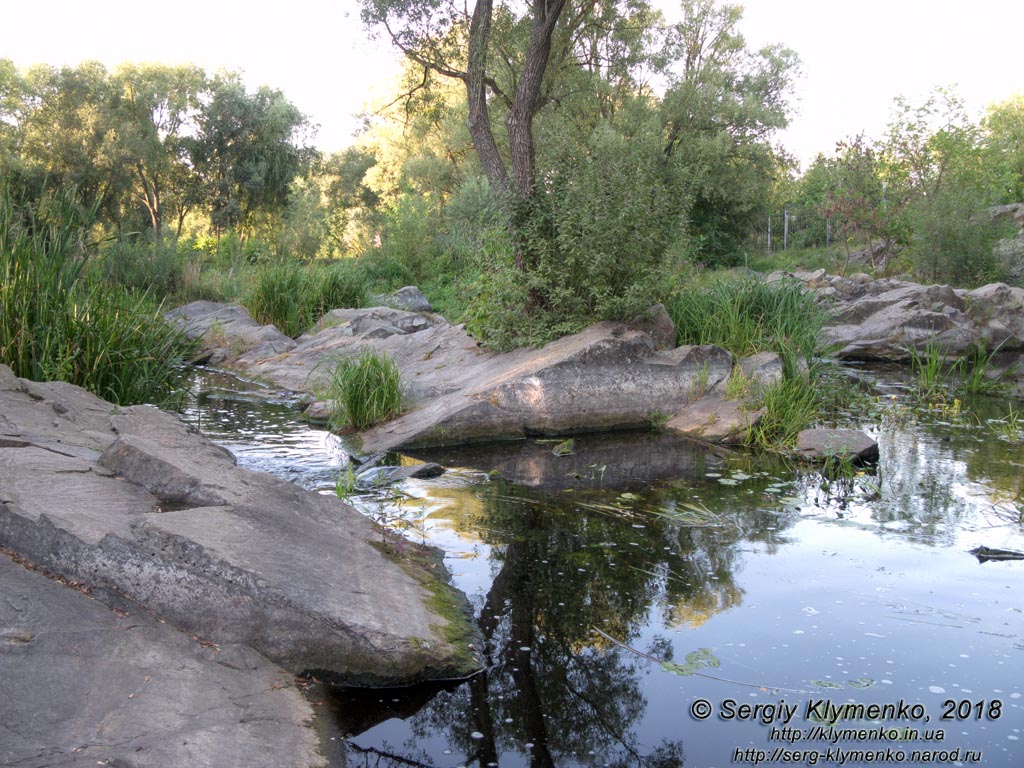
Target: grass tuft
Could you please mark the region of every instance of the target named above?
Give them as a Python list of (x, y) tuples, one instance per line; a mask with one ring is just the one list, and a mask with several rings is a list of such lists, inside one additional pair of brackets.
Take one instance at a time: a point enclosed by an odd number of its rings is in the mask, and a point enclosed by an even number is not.
[(393, 418), (401, 412), (402, 399), (399, 373), (394, 361), (385, 353), (379, 353), (365, 347), (357, 357), (344, 359), (337, 364), (329, 383), (327, 397), (336, 403), (336, 409), (328, 421), (333, 429), (348, 427), (363, 429)]
[(820, 333), (827, 316), (815, 303), (813, 297), (796, 282), (784, 281), (769, 284), (752, 277), (735, 278), (716, 276), (707, 282), (686, 286), (678, 291), (665, 304), (676, 326), (679, 344), (716, 344), (742, 357), (768, 350), (774, 351), (786, 357), (801, 357), (809, 360), (818, 349)]

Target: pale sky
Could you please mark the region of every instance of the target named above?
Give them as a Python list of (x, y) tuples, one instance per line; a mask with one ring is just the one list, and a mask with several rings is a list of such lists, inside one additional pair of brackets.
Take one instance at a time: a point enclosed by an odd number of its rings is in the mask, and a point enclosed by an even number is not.
[[(396, 57), (384, 40), (370, 40), (360, 22), (358, 0), (296, 0), (271, 6), (248, 2), (177, 0), (172, 3), (141, 3), (136, 0), (25, 0), (0, 0), (0, 58), (9, 58), (22, 68), (34, 63), (71, 64), (94, 58), (111, 68), (124, 61), (177, 63), (192, 62), (212, 72), (219, 68), (243, 71), (250, 90), (265, 84), (279, 89), (320, 127), (316, 144), (327, 152), (345, 147), (358, 124), (355, 116), (380, 95), (397, 69)], [(753, 47), (777, 41), (797, 51), (802, 61), (802, 74), (795, 87), (798, 112), (780, 141), (793, 154), (806, 162), (820, 151), (830, 154), (837, 140), (865, 131), (870, 138), (881, 135), (896, 95), (920, 103), (935, 86), (954, 86), (978, 115), (985, 106), (1024, 91), (1024, 67), (1021, 62), (1024, 1), (994, 0), (954, 3), (937, 0), (861, 0), (840, 3), (827, 0), (747, 0), (741, 29)], [(658, 0), (667, 7), (674, 0)]]

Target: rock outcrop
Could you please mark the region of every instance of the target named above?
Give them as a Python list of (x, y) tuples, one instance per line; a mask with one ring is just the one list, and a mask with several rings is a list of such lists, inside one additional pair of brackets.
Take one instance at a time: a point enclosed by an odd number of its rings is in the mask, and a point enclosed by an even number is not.
[(923, 353), (928, 345), (936, 345), (949, 359), (967, 355), (976, 345), (983, 345), (990, 351), (998, 349), (1003, 357), (1017, 359), (1024, 351), (1024, 290), (997, 283), (970, 290), (956, 289), (946, 285), (925, 285), (894, 279), (874, 279), (862, 273), (847, 277), (829, 276), (819, 272), (772, 273), (767, 279), (797, 279), (811, 289), (832, 318), (824, 330), (824, 342), (835, 347), (837, 357), (853, 360), (908, 361), (912, 352)]
[(253, 768), (313, 768), (324, 764), (313, 727), (314, 709), (295, 687), (293, 675), (244, 646), (201, 644), (140, 610), (116, 611), (77, 590), (23, 567), (0, 554), (0, 675), (6, 695), (0, 697), (0, 766), (133, 766), (139, 768), (162, 768), (166, 766), (245, 766)]
[[(144, 406), (117, 408), (73, 386), (61, 383), (36, 383), (14, 377), (9, 368), (0, 365), (0, 545), (59, 575), (88, 584), (109, 601), (145, 606), (184, 631), (214, 642), (249, 646), (292, 672), (313, 672), (326, 679), (355, 684), (394, 685), (465, 675), (477, 665), (467, 649), (470, 629), (457, 608), (460, 599), (425, 566), (393, 562), (375, 544), (380, 535), (369, 520), (337, 499), (306, 491), (284, 481), (237, 467), (232, 456), (169, 414)], [(433, 607), (440, 602), (452, 607), (442, 617)]]
[(861, 431), (846, 429), (807, 429), (798, 433), (795, 455), (800, 458), (811, 461), (824, 461), (832, 459), (847, 460), (855, 464), (877, 462), (879, 458), (879, 446), (874, 440)]
[[(639, 428), (666, 421), (685, 406), (722, 384), (733, 371), (733, 355), (715, 346), (676, 346), (663, 308), (656, 307), (635, 326), (604, 321), (538, 349), (519, 349), (502, 355), (481, 350), (461, 326), (453, 326), (438, 315), (381, 308), (335, 310), (325, 315), (313, 330), (299, 338), (294, 348), (258, 359), (248, 352), (234, 364), (281, 387), (312, 393), (322, 388), (337, 361), (369, 345), (391, 356), (400, 371), (408, 411), (395, 420), (360, 434), (366, 452), (525, 438), (536, 435), (555, 435)], [(178, 310), (178, 321), (187, 324), (192, 304)], [(201, 305), (200, 329), (209, 308)]]

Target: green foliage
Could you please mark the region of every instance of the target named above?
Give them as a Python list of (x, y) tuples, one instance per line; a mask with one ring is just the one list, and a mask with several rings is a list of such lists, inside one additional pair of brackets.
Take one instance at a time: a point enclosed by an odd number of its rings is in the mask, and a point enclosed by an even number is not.
[(601, 319), (630, 319), (654, 304), (671, 270), (667, 258), (669, 246), (679, 235), (680, 213), (686, 203), (673, 183), (656, 134), (648, 131), (626, 136), (605, 123), (594, 130), (583, 153), (566, 143), (563, 154), (550, 170), (543, 189), (519, 202), (513, 215), (512, 236), (493, 231), (484, 248), (479, 289), (466, 314), (471, 333), (484, 344), (499, 349), (544, 342)]
[(788, 281), (766, 283), (754, 277), (739, 277), (717, 276), (704, 283), (687, 285), (676, 291), (665, 304), (677, 328), (679, 344), (717, 344), (742, 357), (767, 350), (778, 352), (785, 358), (796, 356), (809, 359), (817, 352), (819, 335), (827, 316), (815, 303), (812, 295), (804, 291), (799, 283)]
[(816, 421), (821, 414), (822, 407), (817, 377), (813, 371), (807, 376), (787, 376), (766, 388), (758, 404), (765, 412), (761, 420), (749, 429), (746, 439), (747, 444), (766, 449), (775, 449), (779, 447), (789, 447), (795, 444), (798, 433)]
[(385, 258), (397, 261), (413, 275), (424, 275), (429, 272), (431, 263), (439, 256), (437, 217), (427, 196), (402, 194), (385, 215), (381, 236), (381, 253)]
[(157, 242), (137, 240), (115, 242), (104, 252), (99, 262), (98, 271), (108, 283), (129, 289), (148, 292), (155, 296), (167, 297), (177, 294), (183, 286), (185, 270), (190, 254), (181, 251), (173, 241), (163, 240)]
[(189, 158), (198, 175), (207, 181), (206, 199), (209, 204), (211, 223), (218, 229), (250, 223), (256, 211), (281, 212), (285, 209), (291, 183), (309, 162), (312, 154), (298, 142), (306, 124), (306, 117), (279, 92), (264, 86), (251, 93), (247, 92), (238, 75), (221, 74), (211, 81), (209, 99), (198, 117), (196, 135), (188, 145)]
[(335, 493), (338, 498), (344, 500), (350, 499), (356, 490), (356, 475), (352, 465), (348, 464), (344, 470), (340, 470), (335, 479)]
[(347, 260), (332, 265), (306, 266), (295, 260), (280, 260), (260, 268), (243, 302), (257, 322), (273, 324), (286, 335), (294, 337), (309, 329), (319, 318), (332, 309), (364, 306), (367, 302), (364, 277), (360, 274), (356, 265)]
[(946, 350), (934, 337), (927, 341), (924, 350), (920, 352), (913, 348), (909, 350), (911, 366), (917, 380), (916, 399), (927, 404), (941, 404), (967, 396), (1005, 394), (1006, 385), (1004, 381), (1005, 371), (998, 375), (991, 375), (993, 369), (993, 359), (999, 348), (989, 350), (984, 343), (973, 345), (969, 352), (962, 356), (951, 359)]
[(958, 286), (971, 287), (1007, 279), (1007, 265), (1001, 263), (994, 251), (996, 242), (1016, 230), (1010, 225), (1003, 225), (990, 221), (984, 212), (991, 200), (981, 191), (961, 184), (955, 187), (944, 186), (935, 193), (916, 202), (910, 213), (914, 237), (909, 250), (915, 274), (925, 281), (946, 282), (954, 275)]
[(393, 360), (385, 353), (378, 353), (369, 348), (364, 348), (357, 357), (340, 360), (333, 372), (328, 386), (327, 397), (335, 402), (336, 408), (329, 420), (332, 428), (339, 429), (346, 426), (358, 429), (364, 429), (392, 418), (401, 412), (402, 396), (398, 369)]
[(52, 197), (45, 209), (18, 207), (5, 190), (0, 189), (0, 344), (0, 361), (10, 366), (17, 376), (39, 380), (60, 380), (79, 385), (112, 402), (120, 404), (147, 402), (162, 404), (171, 401), (174, 376), (193, 346), (181, 331), (164, 322), (159, 308), (145, 297), (132, 297), (121, 289), (89, 280), (84, 269), (89, 253), (78, 218), (78, 204), (69, 193)]
[(38, 64), (21, 73), (6, 61), (0, 71), (0, 154), (16, 176), (19, 189), (74, 188), (85, 207), (94, 212), (98, 223), (119, 232), (148, 231), (155, 242), (169, 230), (180, 237), (188, 214), (202, 210), (213, 216), (214, 227), (251, 226), (259, 216), (284, 212), (293, 180), (311, 159), (311, 151), (303, 145), (306, 118), (278, 92), (263, 88), (248, 94), (237, 75), (223, 72), (212, 78), (193, 65), (123, 64), (111, 73), (96, 61), (58, 68)]

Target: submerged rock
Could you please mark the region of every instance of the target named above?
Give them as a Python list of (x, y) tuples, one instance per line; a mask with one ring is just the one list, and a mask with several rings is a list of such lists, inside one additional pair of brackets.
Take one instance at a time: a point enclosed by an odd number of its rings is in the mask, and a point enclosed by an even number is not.
[[(169, 414), (144, 406), (117, 408), (69, 384), (24, 382), (0, 365), (0, 545), (54, 572), (87, 584), (112, 600), (125, 599), (150, 609), (183, 630), (215, 642), (246, 644), (295, 673), (308, 671), (331, 680), (355, 684), (394, 685), (465, 675), (477, 666), (467, 649), (470, 629), (457, 608), (461, 601), (428, 566), (397, 565), (374, 545), (379, 535), (371, 522), (339, 499), (310, 492), (274, 477), (237, 468), (232, 456)], [(442, 603), (453, 607), (443, 616), (430, 606)]]
[(877, 443), (862, 431), (846, 429), (806, 429), (798, 434), (795, 452), (798, 457), (812, 461), (828, 460), (834, 458), (849, 460), (855, 463), (870, 463), (877, 462), (879, 458), (879, 448)]

